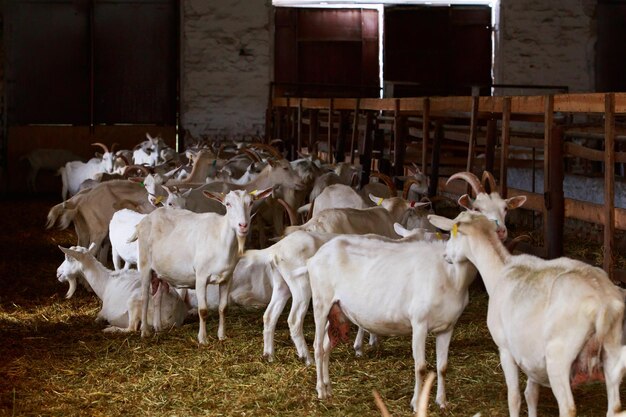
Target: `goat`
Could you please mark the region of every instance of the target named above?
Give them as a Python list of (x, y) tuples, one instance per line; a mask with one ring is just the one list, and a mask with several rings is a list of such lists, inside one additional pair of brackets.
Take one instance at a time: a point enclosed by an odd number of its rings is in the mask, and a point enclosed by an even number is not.
[(408, 231), (396, 223), (396, 231), (404, 239), (392, 240), (373, 235), (357, 236), (341, 236), (331, 240), (320, 248), (307, 264), (312, 295), (315, 324), (314, 350), (317, 375), (317, 390), (320, 400), (332, 395), (328, 369), (330, 352), (340, 338), (347, 340), (348, 319), (362, 328), (378, 335), (401, 335), (412, 334), (412, 346), (415, 365), (415, 387), (411, 405), (415, 410), (422, 377), (426, 367), (425, 355), (426, 335), (430, 331), (436, 334), (438, 384), (436, 400), (441, 407), (446, 405), (445, 380), (449, 344), (454, 326), (469, 301), (468, 288), (476, 275), (476, 270), (470, 263), (446, 264), (443, 259), (446, 243), (441, 241), (423, 242), (416, 232)]
[[(131, 264), (137, 264), (137, 243), (128, 241), (133, 234), (136, 226), (147, 214), (140, 213), (127, 209), (123, 209), (115, 212), (109, 224), (109, 238), (111, 243), (112, 259), (115, 270), (121, 270), (121, 260), (125, 261), (124, 269), (129, 269)], [(163, 203), (163, 207), (174, 209), (176, 208), (181, 209), (185, 209), (185, 197), (177, 192), (172, 192), (166, 187), (164, 187), (168, 193), (168, 197)], [(161, 200), (157, 198), (156, 204), (161, 204)]]
[[(70, 276), (80, 275), (88, 281), (91, 287), (102, 302), (102, 307), (97, 316), (97, 321), (103, 320), (111, 324), (103, 331), (107, 332), (120, 331), (126, 332), (139, 330), (139, 326), (142, 301), (141, 294), (141, 284), (137, 270), (112, 271), (103, 266), (99, 261), (94, 258), (96, 246), (92, 243), (89, 248), (77, 247), (66, 248), (59, 246), (60, 250), (65, 253), (65, 260), (57, 272), (59, 280), (66, 279)], [(160, 316), (165, 317), (160, 324), (164, 327), (181, 326), (187, 314), (187, 308), (184, 302), (172, 288), (162, 296)], [(153, 317), (151, 313), (146, 319), (151, 324)]]
[(341, 208), (324, 210), (304, 224), (299, 226), (286, 227), (285, 236), (297, 230), (313, 231), (327, 233), (350, 234), (364, 234), (371, 233), (397, 239), (393, 224), (397, 222), (405, 226), (409, 223), (414, 227), (433, 228), (427, 222), (423, 213), (419, 213), (417, 209), (426, 206), (430, 203), (423, 203), (409, 202), (399, 197), (384, 199), (370, 194), (370, 198), (377, 206), (364, 209)]
[(116, 211), (123, 208), (129, 208), (138, 212), (147, 213), (154, 210), (154, 206), (148, 202), (145, 188), (135, 183), (125, 180), (113, 180), (96, 185), (91, 189), (82, 191), (66, 201), (51, 208), (47, 216), (46, 229), (56, 226), (60, 229), (65, 229), (73, 222), (77, 238), (77, 244), (85, 247), (91, 243), (95, 243), (99, 253), (99, 259), (104, 263), (108, 251), (105, 243), (111, 218)]
[(195, 213), (184, 210), (174, 210), (158, 209), (148, 215), (139, 223), (131, 240), (138, 239), (139, 269), (141, 273), (143, 296), (142, 325), (142, 337), (150, 336), (151, 331), (147, 322), (148, 300), (150, 285), (153, 273), (163, 280), (177, 287), (195, 288), (198, 295), (198, 313), (200, 321), (198, 339), (201, 345), (207, 344), (206, 329), (206, 319), (208, 315), (206, 296), (206, 284), (219, 284), (220, 291), (218, 339), (225, 339), (224, 316), (227, 303), (231, 276), (238, 254), (242, 253), (245, 240), (249, 230), (252, 201), (266, 198), (273, 190), (269, 188), (252, 195), (244, 191), (238, 190), (229, 192), (226, 196), (205, 192), (206, 196), (220, 201), (226, 208), (226, 214), (222, 216), (215, 213)]
[(455, 265), (473, 263), (480, 272), (490, 299), (487, 314), (488, 328), (500, 352), (500, 359), (508, 390), (508, 405), (510, 416), (517, 417), (520, 411), (520, 400), (518, 373), (520, 368), (528, 376), (525, 394), (529, 417), (536, 417), (540, 385), (550, 387), (557, 400), (560, 417), (575, 416), (576, 410), (570, 384), (605, 377), (608, 402), (607, 416), (612, 416), (620, 410), (619, 386), (624, 372), (626, 348), (621, 346), (624, 294), (610, 280), (602, 269), (568, 258), (545, 260), (529, 255), (511, 256), (498, 238), (496, 225), (483, 215), (465, 212), (453, 219), (432, 215), (428, 219), (438, 228), (452, 232), (445, 253), (445, 260)]
[(156, 166), (159, 162), (161, 151), (168, 147), (160, 136), (155, 137), (151, 137), (149, 133), (145, 134), (147, 139), (136, 146), (133, 152), (133, 163), (139, 165)]
[(59, 169), (59, 173), (62, 178), (62, 200), (65, 201), (69, 193), (70, 198), (78, 192), (82, 182), (89, 179), (93, 179), (95, 175), (102, 172), (113, 174), (115, 157), (113, 153), (113, 146), (111, 152), (103, 143), (93, 143), (92, 145), (101, 147), (104, 151), (101, 158), (91, 158), (88, 162), (76, 161), (67, 162), (64, 166)]
[[(505, 222), (505, 218), (507, 211), (517, 208), (523, 205), (527, 199), (526, 196), (519, 196), (503, 199), (496, 190), (496, 183), (491, 173), (484, 171), (483, 176), (482, 184), (472, 172), (462, 172), (454, 174), (447, 180), (446, 185), (457, 179), (462, 179), (469, 183), (476, 195), (476, 197), (473, 201), (468, 194), (462, 195), (458, 200), (458, 204), (468, 210), (473, 210), (481, 213), (496, 223), (498, 236), (502, 240), (506, 240), (508, 233)], [(484, 186), (487, 180), (490, 186), (490, 193), (487, 194)]]

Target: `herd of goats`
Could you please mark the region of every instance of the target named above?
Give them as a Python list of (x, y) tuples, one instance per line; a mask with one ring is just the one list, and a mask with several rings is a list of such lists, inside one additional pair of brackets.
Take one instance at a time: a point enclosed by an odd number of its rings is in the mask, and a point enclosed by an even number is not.
[[(66, 258), (57, 271), (59, 281), (70, 283), (67, 297), (71, 297), (79, 282), (103, 301), (97, 318), (110, 324), (104, 331), (138, 331), (144, 336), (181, 324), (191, 310), (199, 316), (198, 343), (207, 344), (206, 324), (209, 309), (219, 310), (218, 339), (225, 339), (225, 310), (229, 303), (247, 306), (267, 306), (263, 318), (263, 356), (273, 361), (275, 325), (289, 299), (293, 299), (287, 323), (299, 357), (308, 365), (315, 361), (318, 398), (325, 399), (332, 395), (328, 361), (333, 346), (346, 339), (349, 322), (360, 328), (353, 346), (360, 356), (366, 330), (373, 345), (380, 336), (412, 334), (415, 380), (412, 408), (416, 409), (426, 367), (425, 346), (428, 331), (436, 335), (437, 380), (436, 401), (443, 408), (446, 403), (445, 379), (448, 353), (453, 328), (468, 302), (468, 288), (479, 272), (489, 296), (487, 326), (498, 349), (508, 391), (509, 415), (519, 416), (521, 400), (518, 375), (520, 368), (528, 377), (524, 393), (530, 417), (536, 416), (540, 386), (549, 386), (556, 397), (561, 417), (576, 415), (571, 386), (597, 378), (606, 382), (609, 416), (622, 415), (619, 388), (626, 365), (626, 349), (622, 346), (624, 292), (611, 282), (603, 270), (569, 258), (545, 260), (530, 255), (512, 255), (503, 242), (507, 239), (506, 214), (526, 202), (523, 196), (504, 199), (497, 193), (494, 177), (485, 172), (481, 180), (470, 172), (455, 173), (448, 181), (465, 180), (474, 192), (459, 198), (460, 214), (452, 219), (435, 214), (430, 200), (421, 197), (427, 192), (427, 179), (419, 170), (404, 179), (404, 192), (397, 192), (391, 180), (380, 173), (371, 175), (380, 179), (360, 187), (360, 168), (346, 163), (326, 164), (309, 155), (289, 162), (275, 146), (258, 143), (229, 144), (216, 149), (209, 146), (190, 147), (183, 155), (166, 146), (162, 139), (149, 137), (132, 151), (115, 151), (98, 142), (104, 153), (85, 163), (73, 160), (61, 168), (64, 201), (49, 210), (46, 227), (68, 228), (73, 223), (78, 239), (77, 246), (62, 248)], [(303, 335), (303, 321), (312, 299), (315, 325), (313, 359)], [(105, 267), (111, 251), (114, 270)]]

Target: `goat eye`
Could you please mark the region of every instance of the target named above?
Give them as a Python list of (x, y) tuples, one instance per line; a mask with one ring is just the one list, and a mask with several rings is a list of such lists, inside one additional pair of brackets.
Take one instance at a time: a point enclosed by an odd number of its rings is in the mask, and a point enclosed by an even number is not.
[(227, 206), (225, 207), (231, 207), (231, 204), (229, 203), (224, 204)]

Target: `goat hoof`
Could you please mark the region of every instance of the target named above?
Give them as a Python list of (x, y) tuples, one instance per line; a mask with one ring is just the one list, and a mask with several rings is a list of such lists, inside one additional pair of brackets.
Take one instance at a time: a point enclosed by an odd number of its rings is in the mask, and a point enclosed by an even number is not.
[(272, 362), (274, 361), (274, 357), (273, 354), (265, 353), (264, 352), (263, 357), (266, 361), (271, 363)]

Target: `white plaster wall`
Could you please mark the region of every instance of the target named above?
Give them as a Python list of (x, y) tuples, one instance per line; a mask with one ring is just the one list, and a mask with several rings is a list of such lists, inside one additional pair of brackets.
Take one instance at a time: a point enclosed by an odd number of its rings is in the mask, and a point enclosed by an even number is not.
[(496, 29), (496, 59), (494, 70), (495, 82), (503, 84), (526, 84), (565, 85), (569, 87), (571, 92), (586, 92), (595, 91), (594, 72), (596, 34), (594, 13), (596, 1), (592, 0), (563, 0), (557, 1), (535, 0), (500, 0), (499, 9), (499, 18)]
[(204, 135), (211, 137), (237, 137), (264, 133), (265, 115), (268, 99), (272, 60), (271, 55), (270, 0), (188, 0), (182, 2), (181, 19), (182, 38), (181, 53), (181, 124), (195, 136)]

